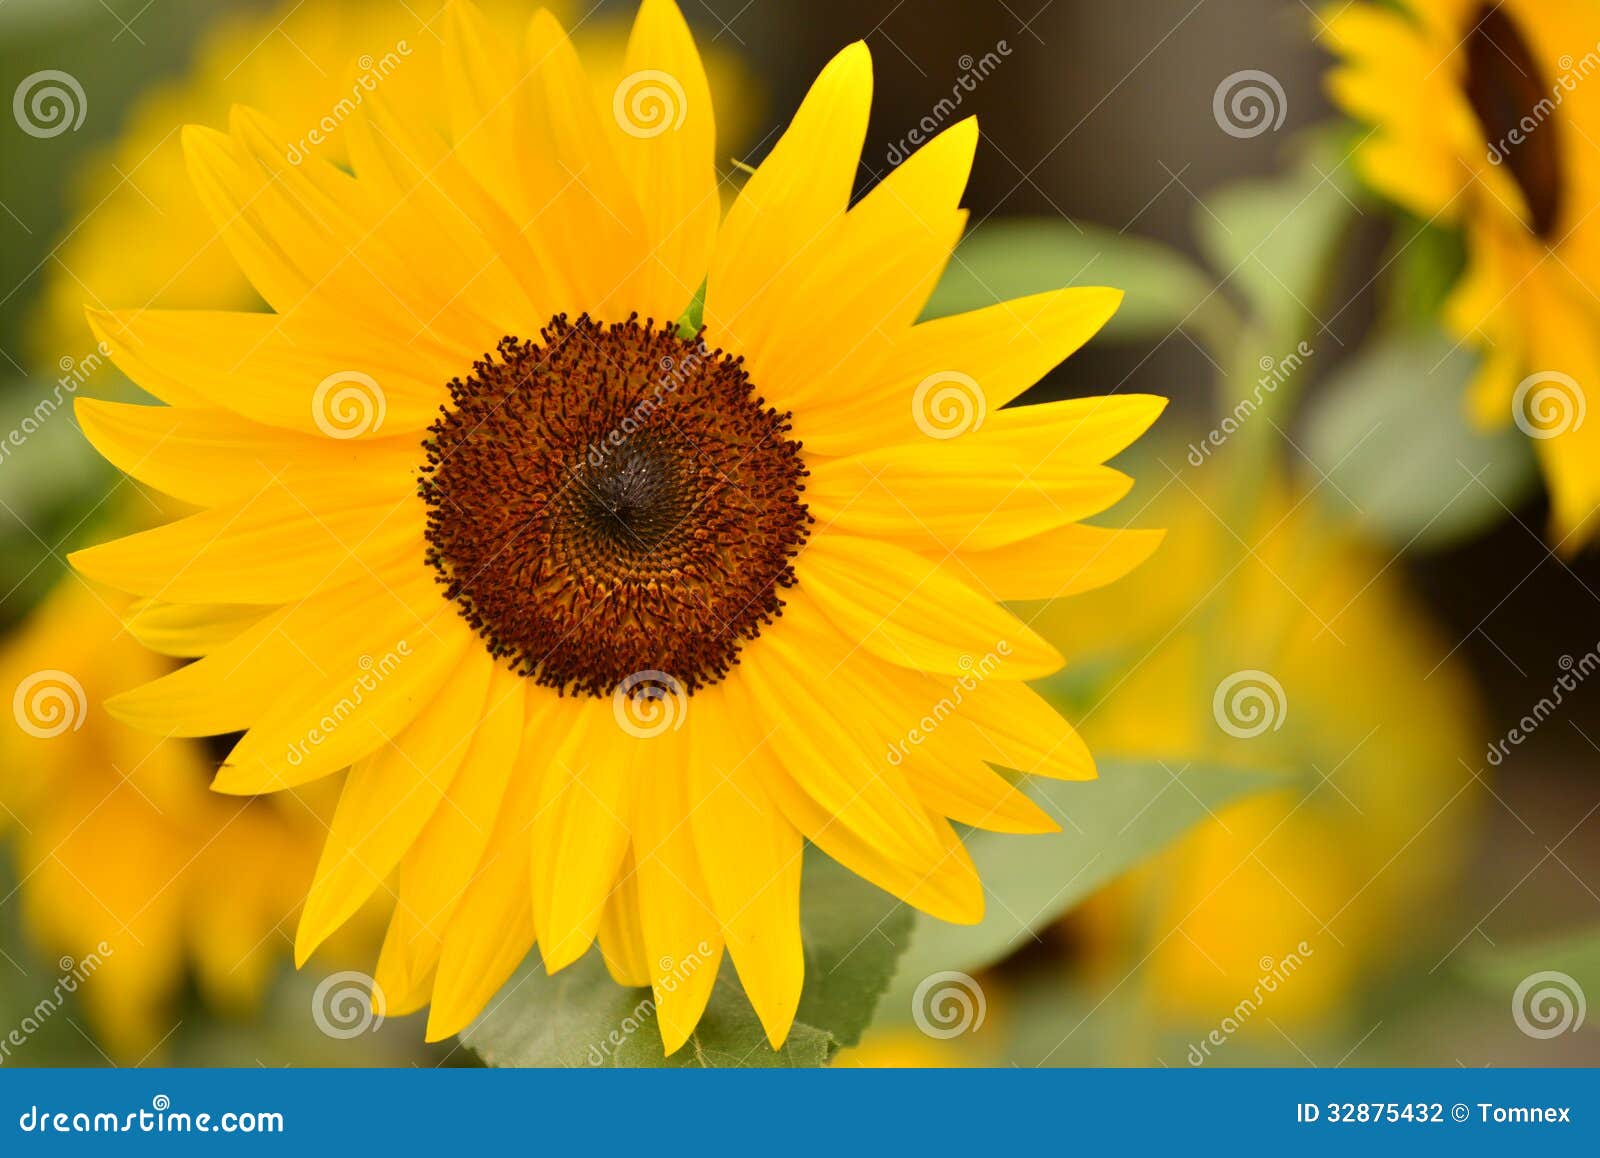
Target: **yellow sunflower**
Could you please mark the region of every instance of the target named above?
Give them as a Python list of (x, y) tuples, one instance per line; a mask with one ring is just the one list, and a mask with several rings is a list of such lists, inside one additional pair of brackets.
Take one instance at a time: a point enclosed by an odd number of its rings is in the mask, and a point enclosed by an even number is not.
[[(1226, 479), (1210, 486), (1189, 476), (1171, 480), (1151, 506), (1171, 528), (1159, 575), (1150, 569), (1111, 589), (1053, 607), (1035, 623), (1048, 638), (1070, 639), (1085, 665), (1120, 671), (1082, 712), (1082, 731), (1098, 753), (1162, 760), (1176, 776), (1197, 763), (1284, 773), (1286, 787), (1232, 805), (1079, 911), (1111, 985), (1131, 974), (1147, 1008), (1162, 1021), (1204, 1031), (1236, 1017), (1242, 1031), (1281, 1044), (1272, 1022), (1291, 1033), (1337, 1016), (1370, 976), (1395, 966), (1442, 899), (1465, 855), (1480, 794), (1465, 762), (1481, 751), (1466, 723), (1476, 714), (1465, 675), (1381, 558), (1339, 529), (1302, 493), (1275, 485), (1245, 525), (1225, 523)], [(1262, 1016), (1239, 1018), (1238, 1004), (1263, 990)]]
[[(281, 0), (270, 7), (225, 13), (202, 35), (191, 67), (180, 77), (152, 88), (132, 105), (114, 142), (90, 154), (75, 185), (72, 221), (47, 272), (36, 335), (51, 364), (62, 351), (79, 351), (90, 338), (83, 320), (83, 304), (174, 308), (257, 308), (259, 298), (216, 235), (188, 177), (179, 128), (186, 122), (217, 123), (236, 102), (268, 109), (292, 136), (295, 148), (345, 167), (350, 161), (345, 125), (352, 106), (377, 87), (408, 122), (431, 123), (438, 107), (430, 84), (439, 74), (444, 0), (339, 0), (338, 4)], [(719, 131), (724, 149), (740, 147), (750, 135), (761, 103), (737, 55), (718, 51), (707, 55), (708, 83), (722, 101)], [(597, 88), (608, 100), (620, 77), (627, 30), (618, 18), (586, 14), (574, 32)], [(526, 6), (516, 0), (489, 0), (482, 8), (501, 36), (515, 35), (526, 18)], [(574, 4), (551, 4), (558, 14), (576, 9)]]
[(1327, 78), (1332, 97), (1352, 116), (1374, 127), (1358, 149), (1357, 162), (1368, 183), (1423, 219), (1463, 229), (1469, 262), (1446, 307), (1449, 326), (1484, 353), (1469, 399), (1470, 410), (1486, 426), (1515, 421), (1535, 442), (1552, 497), (1554, 535), (1570, 549), (1592, 538), (1600, 495), (1600, 423), (1585, 420), (1588, 400), (1600, 377), (1600, 215), (1600, 10), (1589, 0), (1405, 0), (1403, 10), (1359, 2), (1324, 11), (1325, 42), (1343, 61)]
[[(982, 886), (948, 818), (1013, 832), (1054, 827), (993, 765), (1052, 777), (1092, 777), (1092, 758), (1070, 727), (1024, 683), (1061, 665), (1056, 651), (997, 602), (1108, 582), (1141, 561), (1160, 536), (1077, 525), (1124, 494), (1131, 480), (1102, 464), (1155, 420), (1161, 399), (1119, 397), (1000, 409), (1095, 333), (1118, 305), (1116, 290), (1073, 288), (919, 325), (915, 321), (966, 221), (959, 204), (978, 138), (972, 120), (950, 128), (850, 206), (872, 91), (870, 54), (859, 42), (834, 57), (722, 221), (709, 86), (690, 32), (671, 0), (645, 0), (625, 52), (626, 82), (599, 100), (569, 39), (547, 11), (518, 38), (501, 37), (470, 3), (450, 7), (435, 91), (449, 121), (443, 134), (396, 114), (378, 90), (346, 125), (353, 170), (286, 158), (285, 132), (254, 111), (236, 109), (230, 131), (184, 130), (192, 176), (232, 253), (274, 312), (98, 312), (92, 320), (122, 368), (167, 406), (79, 403), (84, 432), (110, 460), (153, 487), (208, 508), (198, 515), (73, 556), (82, 573), (155, 601), (164, 625), (204, 659), (113, 702), (122, 719), (170, 735), (244, 732), (213, 784), (224, 793), (267, 793), (351, 767), (301, 919), (296, 954), (302, 961), (393, 872), (398, 904), (376, 971), (392, 1012), (430, 1005), (430, 1039), (465, 1027), (535, 943), (551, 972), (578, 960), (595, 940), (619, 983), (652, 986), (667, 1050), (680, 1047), (700, 1017), (718, 969), (675, 967), (730, 956), (772, 1043), (786, 1039), (805, 970), (798, 918), (802, 840), (930, 914), (971, 923), (983, 912)], [(973, 662), (993, 651), (1006, 657), (938, 730), (899, 764), (884, 755)], [(703, 329), (685, 338), (676, 323), (703, 289)]]
[[(0, 733), (0, 825), (10, 829), (26, 926), (36, 943), (71, 959), (62, 963), (106, 1048), (118, 1058), (140, 1060), (176, 1027), (175, 1004), (190, 965), (206, 997), (225, 1011), (246, 1012), (260, 996), (274, 963), (286, 955), (287, 935), (278, 929), (296, 909), (309, 883), (325, 824), (299, 801), (228, 800), (206, 789), (215, 764), (198, 741), (159, 738), (128, 727), (105, 713), (103, 700), (172, 671), (174, 664), (133, 641), (121, 625), (121, 596), (108, 600), (69, 576), (0, 652), (0, 687), (12, 708)], [(55, 984), (35, 977), (43, 994)]]

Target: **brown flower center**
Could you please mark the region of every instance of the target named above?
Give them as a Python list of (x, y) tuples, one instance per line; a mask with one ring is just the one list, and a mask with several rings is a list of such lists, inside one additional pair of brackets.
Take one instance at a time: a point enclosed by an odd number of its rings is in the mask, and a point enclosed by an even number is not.
[(792, 561), (805, 542), (810, 518), (800, 496), (806, 471), (787, 416), (757, 397), (740, 360), (635, 319), (610, 325), (558, 315), (541, 331), (539, 343), (508, 337), (465, 378), (450, 382), (452, 404), (432, 426), (420, 494), (428, 504), (428, 560), (494, 657), (507, 657), (521, 674), (564, 692), (611, 696), (632, 674), (664, 673), (689, 692), (725, 677), (743, 645), (782, 612), (779, 589), (795, 583)]
[(1556, 109), (1556, 97), (1532, 51), (1513, 20), (1499, 5), (1485, 5), (1480, 11), (1466, 42), (1467, 60), (1466, 95), (1486, 134), (1490, 160), (1505, 164), (1526, 200), (1533, 232), (1546, 240), (1553, 235), (1560, 213), (1563, 195), (1561, 143), (1556, 125), (1545, 123)]

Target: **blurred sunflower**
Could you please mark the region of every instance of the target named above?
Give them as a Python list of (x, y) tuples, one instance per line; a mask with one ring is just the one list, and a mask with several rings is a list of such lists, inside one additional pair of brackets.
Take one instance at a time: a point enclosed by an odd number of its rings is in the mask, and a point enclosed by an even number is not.
[(1593, 537), (1600, 498), (1600, 424), (1585, 421), (1586, 391), (1600, 383), (1600, 305), (1591, 287), (1600, 285), (1600, 219), (1591, 211), (1600, 201), (1600, 9), (1589, 0), (1407, 0), (1398, 8), (1359, 2), (1327, 9), (1319, 21), (1329, 48), (1343, 59), (1327, 78), (1330, 95), (1350, 115), (1374, 127), (1357, 151), (1358, 166), (1370, 185), (1425, 220), (1463, 229), (1469, 261), (1446, 306), (1446, 321), (1459, 335), (1484, 351), (1483, 363), (1469, 396), (1470, 411), (1487, 427), (1514, 421), (1534, 439), (1553, 500), (1553, 536), (1572, 549)]
[[(1461, 758), (1474, 755), (1472, 694), (1463, 674), (1385, 564), (1320, 514), (1308, 499), (1278, 486), (1237, 536), (1223, 520), (1220, 486), (1192, 492), (1186, 479), (1171, 482), (1149, 509), (1171, 527), (1160, 571), (1145, 570), (1113, 589), (1052, 607), (1035, 625), (1049, 638), (1070, 639), (1085, 668), (1123, 671), (1093, 703), (1077, 703), (1085, 737), (1101, 754), (1160, 759), (1178, 776), (1190, 763), (1281, 770), (1285, 788), (1232, 805), (1075, 914), (1090, 934), (1090, 958), (1115, 978), (1132, 969), (1153, 1017), (1204, 1030), (1223, 1023), (1266, 975), (1266, 1015), (1285, 1028), (1325, 1021), (1394, 960), (1440, 900), (1460, 865), (1479, 793)], [(1265, 1016), (1244, 1027), (1278, 1041)]]
[(225, 1012), (246, 1013), (261, 995), (273, 964), (286, 956), (287, 934), (279, 929), (299, 904), (310, 878), (325, 824), (299, 802), (229, 800), (207, 790), (215, 764), (198, 741), (155, 738), (111, 718), (102, 706), (105, 698), (160, 677), (175, 666), (134, 641), (121, 626), (122, 596), (102, 597), (76, 577), (65, 578), (0, 652), (0, 684), (13, 708), (0, 733), (0, 824), (10, 828), (27, 930), (38, 944), (92, 970), (77, 991), (103, 1044), (118, 1058), (140, 1060), (176, 1025), (176, 1000), (191, 967), (204, 997)]
[[(94, 318), (121, 367), (168, 406), (79, 402), (83, 429), (109, 459), (156, 488), (209, 508), (199, 515), (73, 556), (84, 574), (181, 611), (198, 663), (114, 701), (119, 717), (165, 734), (244, 733), (214, 783), (223, 792), (275, 791), (352, 765), (301, 920), (296, 953), (303, 960), (395, 869), (399, 901), (377, 974), (395, 1012), (431, 1002), (430, 1038), (466, 1026), (536, 941), (552, 972), (599, 945), (618, 982), (652, 986), (668, 1051), (682, 1045), (704, 1008), (726, 947), (772, 1042), (786, 1039), (805, 971), (798, 914), (803, 839), (924, 911), (958, 922), (980, 918), (983, 888), (948, 818), (1015, 832), (1055, 826), (987, 762), (1065, 779), (1094, 775), (1088, 749), (1024, 681), (1057, 669), (1059, 654), (1000, 605), (1062, 577), (1108, 582), (1148, 555), (1159, 535), (1095, 531), (1074, 521), (1121, 498), (1130, 480), (1102, 464), (1155, 420), (1161, 399), (1119, 397), (1000, 409), (1095, 333), (1118, 305), (1117, 291), (1073, 288), (914, 325), (966, 221), (959, 204), (978, 140), (973, 120), (951, 127), (850, 207), (873, 87), (867, 47), (853, 44), (826, 66), (790, 125), (721, 222), (711, 96), (692, 36), (671, 0), (645, 0), (627, 45), (627, 85), (597, 101), (575, 49), (547, 11), (519, 38), (505, 38), (469, 3), (450, 7), (439, 74), (425, 81), (449, 115), (443, 137), (399, 115), (379, 87), (344, 126), (353, 174), (314, 158), (288, 163), (285, 133), (256, 112), (236, 110), (231, 133), (187, 128), (189, 165), (214, 222), (273, 313), (137, 311)], [(999, 649), (1005, 662), (901, 768), (883, 752), (980, 655)], [(703, 286), (704, 336), (684, 338), (676, 324)]]
[[(347, 136), (342, 127), (352, 100), (360, 102), (376, 84), (406, 124), (432, 124), (439, 116), (438, 94), (428, 84), (439, 75), (444, 0), (340, 0), (335, 4), (284, 0), (270, 7), (225, 13), (205, 33), (184, 76), (153, 88), (133, 104), (114, 143), (90, 153), (81, 167), (71, 225), (59, 246), (42, 294), (38, 349), (50, 355), (82, 349), (88, 337), (83, 315), (84, 303), (184, 308), (256, 308), (261, 300), (217, 236), (187, 174), (179, 129), (185, 123), (221, 123), (235, 103), (266, 109), (297, 134), (293, 147), (342, 167), (350, 164)], [(754, 129), (761, 102), (751, 79), (734, 53), (712, 52), (706, 58), (708, 82), (719, 98), (719, 137), (725, 150), (741, 147)], [(622, 73), (627, 26), (615, 17), (587, 17), (575, 32), (597, 91), (609, 103)], [(524, 2), (491, 0), (482, 7), (500, 36), (514, 36), (527, 13)], [(558, 14), (574, 5), (552, 3)]]

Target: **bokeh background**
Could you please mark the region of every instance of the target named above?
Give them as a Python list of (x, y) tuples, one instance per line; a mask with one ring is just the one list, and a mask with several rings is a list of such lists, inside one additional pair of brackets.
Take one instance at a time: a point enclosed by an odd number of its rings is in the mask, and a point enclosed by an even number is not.
[[(1031, 937), (1014, 957), (980, 976), (984, 1014), (950, 1035), (914, 1015), (913, 977), (886, 996), (877, 1030), (845, 1059), (860, 1064), (1185, 1065), (1596, 1064), (1596, 1025), (1530, 1034), (1515, 993), (1533, 973), (1561, 971), (1570, 1001), (1600, 993), (1600, 679), (1579, 683), (1529, 737), (1492, 763), (1487, 751), (1600, 646), (1600, 556), (1551, 551), (1547, 501), (1521, 441), (1481, 442), (1434, 480), (1406, 473), (1430, 429), (1459, 421), (1443, 379), (1469, 352), (1372, 360), (1398, 313), (1427, 294), (1397, 272), (1449, 268), (1457, 241), (1409, 220), (1360, 187), (1322, 79), (1331, 62), (1313, 6), (1277, 0), (683, 0), (711, 62), (729, 160), (758, 161), (820, 67), (846, 41), (865, 38), (874, 55), (877, 94), (859, 182), (864, 190), (893, 164), (908, 134), (954, 93), (984, 132), (967, 200), (992, 262), (1011, 254), (1037, 290), (1073, 281), (1126, 286), (1132, 315), (1043, 382), (1028, 400), (1117, 391), (1155, 392), (1173, 400), (1150, 440), (1121, 464), (1141, 480), (1117, 517), (1172, 530), (1164, 549), (1125, 584), (1028, 612), (1061, 643), (1073, 666), (1047, 688), (1101, 754), (1159, 760), (1179, 793), (1191, 768), (1234, 765), (1286, 773), (1284, 786), (1212, 812), (1193, 833)], [(66, 575), (65, 553), (118, 527), (155, 520), (165, 500), (110, 473), (76, 431), (71, 395), (122, 396), (131, 388), (96, 352), (81, 306), (239, 305), (249, 300), (184, 185), (176, 131), (184, 120), (222, 121), (233, 98), (265, 103), (283, 121), (314, 123), (356, 60), (435, 35), (436, 1), (221, 3), (204, 0), (11, 0), (0, 6), (0, 79), (7, 94), (42, 69), (69, 73), (85, 94), (81, 125), (44, 138), (0, 117), (0, 429), (25, 433), (0, 449), (0, 692), (8, 700), (41, 671), (76, 674), (88, 716), (66, 735), (42, 736), (0, 718), (0, 1064), (473, 1064), (459, 1046), (422, 1047), (419, 1022), (327, 1009), (342, 972), (370, 959), (376, 920), (297, 974), (289, 965), (295, 906), (313, 866), (329, 801), (305, 792), (286, 804), (213, 798), (204, 786), (222, 748), (128, 737), (93, 705), (163, 666), (117, 628), (118, 608)], [(1281, 124), (1244, 135), (1224, 131), (1213, 108), (1220, 82), (1245, 69), (1271, 74)], [(1138, 238), (1182, 254), (1206, 304), (1183, 324), (1137, 324), (1142, 296), (1173, 292), (1176, 265), (1133, 268)], [(1228, 678), (1268, 674), (1267, 729), (1222, 728), (1213, 701)], [(1214, 454), (1191, 450), (1272, 366), (1294, 380)], [(564, 6), (587, 52), (619, 52), (631, 5)], [(1055, 252), (1026, 227), (1043, 216), (1083, 223), (1083, 234)], [(1218, 338), (1263, 313), (1256, 348)], [(1328, 259), (1306, 291), (1292, 273), (1316, 255)], [(1363, 409), (1349, 399), (1363, 391), (1410, 403)], [(1253, 240), (1280, 230), (1270, 262)]]

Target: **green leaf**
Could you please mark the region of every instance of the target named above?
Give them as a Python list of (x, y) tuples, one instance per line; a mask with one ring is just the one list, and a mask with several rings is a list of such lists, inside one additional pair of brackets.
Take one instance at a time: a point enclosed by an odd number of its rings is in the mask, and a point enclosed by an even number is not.
[(1390, 329), (1412, 329), (1435, 326), (1449, 294), (1465, 267), (1466, 247), (1460, 231), (1426, 223), (1406, 215), (1397, 223), (1382, 267), (1388, 271), (1384, 296), (1384, 313)]
[(1277, 345), (1290, 346), (1313, 330), (1318, 301), (1325, 296), (1325, 283), (1337, 254), (1337, 247), (1356, 211), (1357, 188), (1346, 160), (1348, 147), (1345, 133), (1322, 131), (1301, 138), (1299, 159), (1289, 172), (1267, 179), (1242, 182), (1208, 194), (1195, 211), (1195, 233), (1202, 252), (1220, 275), (1226, 276), (1247, 301), (1254, 316), (1267, 327)]
[(564, 1067), (816, 1067), (825, 1065), (840, 1047), (857, 1044), (890, 980), (908, 939), (912, 915), (903, 905), (809, 848), (804, 874), (802, 921), (806, 946), (806, 981), (795, 1023), (781, 1051), (773, 1051), (730, 963), (724, 962), (705, 1014), (688, 1042), (669, 1058), (665, 1054), (650, 989), (620, 987), (610, 978), (596, 950), (551, 978), (533, 954), (461, 1038), (490, 1065)]
[(678, 335), (685, 340), (691, 340), (697, 336), (703, 324), (706, 284), (702, 282), (688, 306), (677, 322)]
[(1090, 224), (1055, 218), (999, 220), (976, 227), (961, 243), (924, 312), (926, 317), (938, 317), (982, 308), (997, 302), (1069, 286), (1112, 286), (1125, 290), (1125, 300), (1103, 332), (1108, 337), (1128, 341), (1160, 339), (1183, 325), (1203, 324), (1206, 306), (1224, 307), (1206, 276), (1183, 255), (1159, 243)]
[(902, 958), (888, 1007), (889, 1013), (906, 1013), (916, 984), (941, 970), (975, 971), (997, 962), (1036, 938), (1036, 933), (1120, 874), (1164, 847), (1197, 823), (1244, 796), (1290, 783), (1285, 773), (1166, 763), (1102, 760), (1099, 779), (1085, 782), (1029, 781), (1030, 794), (1061, 824), (1062, 832), (1047, 835), (1017, 836), (974, 831), (965, 840), (984, 882), (988, 902), (986, 918), (976, 926), (955, 926), (918, 914), (909, 952)]
[(1465, 974), (1487, 987), (1515, 987), (1533, 975), (1546, 972), (1558, 972), (1575, 979), (1587, 993), (1600, 998), (1600, 928), (1590, 928), (1575, 933), (1530, 944), (1505, 945), (1493, 950), (1476, 953), (1465, 958)]
[(1323, 489), (1330, 502), (1352, 504), (1366, 524), (1396, 544), (1425, 549), (1441, 547), (1469, 536), (1500, 520), (1526, 498), (1536, 485), (1537, 471), (1529, 443), (1514, 427), (1488, 434), (1472, 428), (1465, 411), (1465, 390), (1475, 364), (1474, 355), (1438, 332), (1408, 333), (1369, 346), (1336, 372), (1310, 408), (1304, 450), (1327, 483)]

